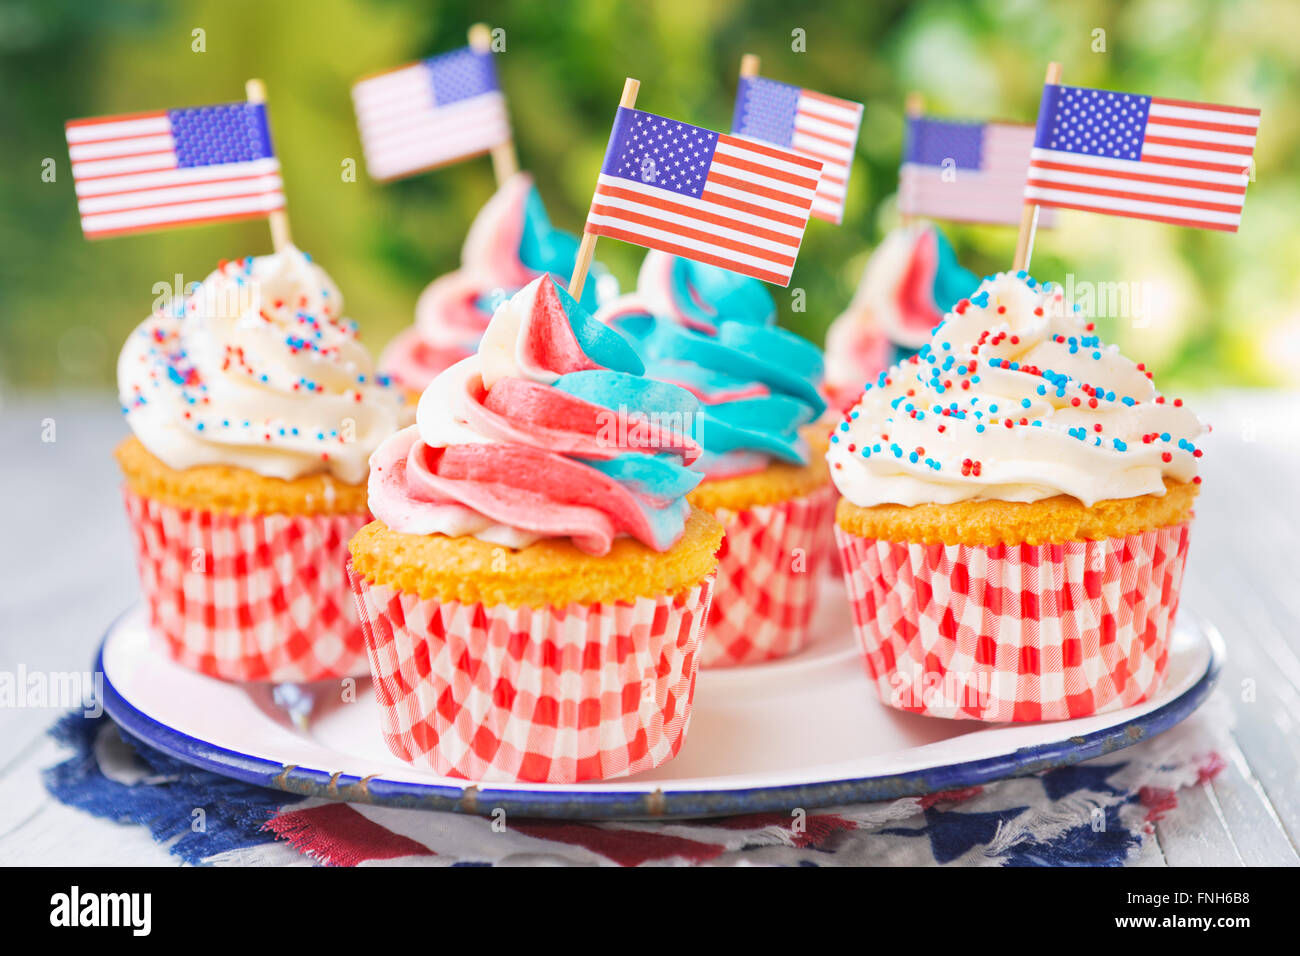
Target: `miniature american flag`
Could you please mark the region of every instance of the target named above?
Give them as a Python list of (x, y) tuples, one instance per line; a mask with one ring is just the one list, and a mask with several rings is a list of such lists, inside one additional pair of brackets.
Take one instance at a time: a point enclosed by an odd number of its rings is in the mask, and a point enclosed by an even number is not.
[(704, 129), (638, 110), (619, 107), (587, 221), (586, 232), (622, 240), (710, 264), (784, 286), (788, 285), (816, 192), (822, 163), (798, 153)]
[(66, 131), (83, 233), (90, 239), (214, 221), (266, 216), (285, 207), (279, 164), (272, 147), (265, 104), (242, 102), (230, 104), (68, 121)]
[(1051, 84), (1044, 88), (1024, 199), (1041, 205), (1071, 208), (1231, 232), (1239, 228), (1260, 114), (1259, 110), (1191, 102)]
[(863, 110), (862, 104), (759, 77), (741, 76), (732, 125), (733, 134), (791, 148), (823, 163), (822, 175), (812, 209), (812, 216), (837, 224), (842, 223), (851, 165), (859, 133)]
[(483, 153), (512, 138), (503, 95), (499, 88), (492, 53), (467, 47), (360, 80), (353, 88), (353, 98), (368, 170), (378, 180), (396, 179)]
[[(904, 215), (993, 224), (1018, 224), (1021, 218), (1024, 189), (1035, 131), (1033, 126), (1001, 123), (985, 123), (909, 116), (907, 122), (904, 154), (899, 176), (899, 211)], [(1039, 227), (1052, 225), (1050, 214), (1040, 216)]]

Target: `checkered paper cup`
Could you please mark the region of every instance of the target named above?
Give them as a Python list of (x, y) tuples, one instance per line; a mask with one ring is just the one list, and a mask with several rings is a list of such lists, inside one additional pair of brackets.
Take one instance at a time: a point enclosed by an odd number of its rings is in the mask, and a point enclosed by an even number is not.
[(1143, 701), (1158, 690), (1167, 672), (1169, 642), (1188, 548), (1188, 523), (1121, 538), (1042, 545), (977, 546), (901, 543), (859, 537), (836, 528), (856, 630), (865, 654), (867, 669), (883, 702), (896, 708), (932, 716), (1002, 722), (1070, 719), (1120, 709)]
[(831, 498), (828, 517), (822, 522), (817, 533), (819, 541), (818, 547), (823, 556), (821, 565), (822, 573), (833, 576), (837, 580), (842, 574), (842, 563), (835, 531), (835, 516), (839, 495), (837, 489)]
[(713, 574), (682, 596), (638, 599), (634, 602), (536, 608), (443, 602), (367, 581), (349, 565), (348, 570), (366, 642), (386, 742), (393, 755), (443, 775), (470, 780), (565, 783), (621, 777), (658, 767), (676, 755), (685, 738), (698, 668), (700, 639), (713, 590)]
[(718, 556), (717, 588), (701, 653), (703, 667), (727, 667), (761, 662), (793, 654), (805, 645), (818, 594), (818, 575), (827, 551), (825, 539), (833, 517), (837, 492), (831, 484), (803, 497), (735, 512), (721, 509), (714, 512), (726, 531)]
[(365, 647), (344, 567), (349, 538), (370, 519), (367, 514), (307, 516), (227, 514), (169, 506), (126, 489), (125, 496), (143, 594), (154, 634), (172, 658), (185, 666), (216, 678), (241, 681), (301, 682), (364, 675), (368, 669)]

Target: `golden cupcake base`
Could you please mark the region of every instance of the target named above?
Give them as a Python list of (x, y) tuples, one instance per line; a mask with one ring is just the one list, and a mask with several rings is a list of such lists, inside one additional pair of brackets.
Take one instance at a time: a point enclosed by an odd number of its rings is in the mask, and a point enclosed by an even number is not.
[(715, 554), (722, 542), (723, 528), (712, 516), (695, 508), (688, 518), (682, 538), (667, 552), (658, 552), (627, 536), (616, 538), (608, 554), (596, 556), (581, 551), (567, 539), (544, 539), (519, 550), (485, 542), (471, 536), (415, 535), (393, 531), (380, 521), (373, 521), (354, 536), (349, 545), (355, 572), (373, 583), (449, 603), (538, 607), (634, 601), (638, 598), (680, 594), (698, 585), (717, 565)]
[(841, 529), (856, 536), (889, 541), (953, 545), (1041, 544), (1118, 538), (1180, 524), (1189, 518), (1198, 489), (1196, 483), (1165, 480), (1165, 495), (1144, 495), (1131, 498), (1102, 500), (1089, 507), (1072, 496), (1062, 495), (1027, 503), (999, 501), (964, 501), (948, 504), (858, 506), (842, 497), (837, 507), (836, 522)]
[(142, 496), (173, 507), (198, 509), (227, 514), (323, 515), (334, 514), (365, 514), (367, 510), (367, 483), (351, 484), (341, 482), (328, 473), (320, 473), (289, 480), (263, 476), (246, 469), (228, 466), (200, 466), (184, 469), (173, 469), (151, 454), (138, 439), (132, 436), (122, 440), (114, 452), (130, 490)]

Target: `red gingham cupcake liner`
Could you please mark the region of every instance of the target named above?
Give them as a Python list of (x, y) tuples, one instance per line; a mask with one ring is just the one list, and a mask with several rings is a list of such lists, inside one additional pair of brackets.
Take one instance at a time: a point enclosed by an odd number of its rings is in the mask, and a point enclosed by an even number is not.
[(347, 567), (364, 633), (386, 742), (393, 755), (446, 776), (479, 781), (567, 783), (625, 776), (657, 767), (675, 756), (684, 741), (698, 668), (700, 639), (713, 590), (713, 574), (683, 595), (616, 603), (537, 608), (443, 602), (371, 582), (353, 570), (350, 560)]
[(838, 495), (833, 485), (829, 484), (806, 496), (735, 512), (723, 509), (714, 512), (726, 531), (718, 556), (717, 587), (701, 652), (703, 667), (729, 667), (771, 660), (797, 652), (805, 645), (818, 594), (818, 574), (827, 551), (826, 537)]
[(1070, 719), (1119, 709), (1144, 701), (1159, 688), (1167, 672), (1169, 642), (1188, 548), (1188, 523), (1120, 538), (1041, 545), (973, 546), (890, 542), (857, 536), (836, 528), (857, 635), (865, 653), (867, 670), (882, 701), (895, 708), (931, 716), (1001, 722)]
[(305, 516), (228, 514), (168, 506), (125, 489), (125, 502), (132, 529), (142, 590), (153, 631), (172, 658), (191, 669), (226, 680), (300, 682), (364, 675), (368, 668), (364, 642), (344, 568), (348, 539), (370, 519), (367, 514)]
[(837, 490), (832, 497), (827, 519), (822, 523), (818, 533), (820, 543), (818, 547), (823, 555), (821, 567), (823, 573), (839, 578), (842, 572), (842, 563), (835, 531), (835, 522), (836, 506), (840, 497)]

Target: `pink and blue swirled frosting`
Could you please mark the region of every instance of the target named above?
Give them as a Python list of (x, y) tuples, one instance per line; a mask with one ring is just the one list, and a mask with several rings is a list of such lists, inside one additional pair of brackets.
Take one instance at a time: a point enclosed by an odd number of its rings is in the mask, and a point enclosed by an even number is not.
[(604, 555), (616, 537), (626, 534), (657, 550), (667, 550), (681, 537), (690, 508), (684, 497), (702, 478), (688, 467), (701, 452), (689, 433), (701, 403), (686, 390), (643, 376), (644, 365), (626, 339), (593, 319), (548, 276), (535, 279), (497, 309), (475, 354), (439, 374), (420, 398), (416, 424), (394, 435), (371, 457), (370, 510), (393, 530), (415, 534), (471, 535), (507, 547), (524, 547), (541, 538), (568, 538), (585, 552)]
[(881, 371), (917, 352), (946, 313), (960, 298), (972, 294), (980, 280), (957, 262), (955, 251), (941, 231), (930, 222), (919, 222), (893, 229), (872, 253), (850, 304), (828, 329), (826, 340), (826, 385), (833, 404), (843, 409), (855, 403), (865, 384)]
[[(473, 353), (497, 306), (538, 276), (550, 274), (562, 282), (569, 280), (580, 244), (578, 238), (553, 226), (531, 176), (520, 171), (505, 182), (477, 215), (463, 244), (461, 268), (435, 280), (424, 291), (417, 302), (415, 324), (396, 338), (381, 355), (380, 368), (405, 388), (420, 391), (441, 371)], [(581, 298), (585, 308), (592, 312), (614, 283), (613, 277), (597, 264)]]
[(729, 271), (658, 252), (649, 252), (642, 267), (636, 292), (603, 307), (596, 317), (630, 338), (651, 377), (683, 387), (703, 402), (694, 436), (704, 450), (696, 467), (712, 479), (759, 472), (774, 461), (807, 465), (810, 451), (800, 431), (826, 410), (820, 387), (823, 370), (822, 351), (806, 340), (775, 325), (775, 303), (760, 282)]

